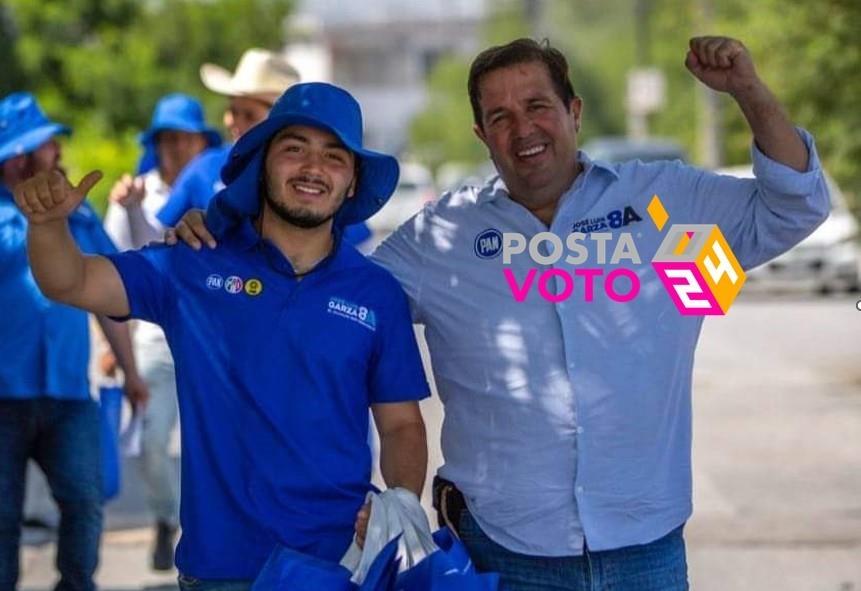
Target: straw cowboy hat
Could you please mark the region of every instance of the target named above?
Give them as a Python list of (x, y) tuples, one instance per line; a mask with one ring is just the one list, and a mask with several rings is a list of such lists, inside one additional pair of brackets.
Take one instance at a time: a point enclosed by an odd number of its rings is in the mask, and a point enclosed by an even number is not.
[(244, 96), (253, 97), (277, 98), (289, 87), (299, 81), (299, 74), (280, 54), (257, 48), (253, 48), (246, 51), (241, 57), (234, 73), (222, 67), (208, 62), (200, 67), (200, 76), (203, 83), (209, 90), (222, 95), (240, 97)]

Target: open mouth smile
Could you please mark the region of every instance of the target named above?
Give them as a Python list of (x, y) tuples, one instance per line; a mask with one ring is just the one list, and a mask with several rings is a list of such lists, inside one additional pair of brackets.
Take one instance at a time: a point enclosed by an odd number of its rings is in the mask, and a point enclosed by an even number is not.
[(541, 143), (524, 148), (516, 151), (516, 155), (518, 159), (524, 160), (528, 161), (541, 155), (547, 152), (548, 144), (544, 143)]

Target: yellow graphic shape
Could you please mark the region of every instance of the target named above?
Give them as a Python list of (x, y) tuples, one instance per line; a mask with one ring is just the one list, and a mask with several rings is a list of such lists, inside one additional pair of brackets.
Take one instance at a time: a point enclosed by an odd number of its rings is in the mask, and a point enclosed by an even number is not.
[(684, 254), (691, 240), (691, 233), (683, 233), (673, 253), (675, 255), (680, 256)]
[(655, 193), (647, 207), (647, 211), (659, 231), (661, 231), (669, 219), (669, 215), (663, 205), (659, 198)]
[(746, 280), (746, 275), (728, 243), (719, 228), (715, 224), (712, 228), (704, 247), (697, 257), (695, 262), (721, 309), (726, 313), (739, 293)]
[(258, 279), (250, 279), (245, 282), (244, 290), (247, 294), (251, 296), (256, 296), (260, 294), (263, 290), (263, 286), (262, 282)]

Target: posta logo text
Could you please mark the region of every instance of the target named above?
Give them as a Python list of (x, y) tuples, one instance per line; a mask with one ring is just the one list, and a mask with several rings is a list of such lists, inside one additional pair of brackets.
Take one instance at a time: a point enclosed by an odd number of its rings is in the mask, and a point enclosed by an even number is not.
[[(564, 244), (559, 236), (550, 232), (539, 233), (528, 240), (520, 233), (503, 233), (489, 228), (476, 237), (474, 253), (481, 258), (493, 258), (502, 253), (503, 265), (510, 265), (513, 256), (526, 252), (538, 266), (554, 265), (561, 261), (576, 267), (570, 271), (557, 268), (543, 269), (531, 268), (522, 282), (518, 282), (511, 268), (505, 268), (503, 272), (513, 297), (519, 302), (523, 302), (534, 287), (541, 297), (556, 304), (573, 296), (576, 280), (582, 282), (584, 302), (594, 302), (596, 279), (602, 278), (604, 295), (615, 302), (629, 302), (640, 294), (640, 276), (632, 269), (620, 266), (605, 274), (606, 265), (641, 264), (641, 259), (632, 233), (593, 232), (588, 234), (575, 231), (567, 236)], [(687, 316), (722, 315), (726, 314), (743, 286), (746, 276), (728, 243), (716, 224), (683, 225), (673, 224), (669, 228), (650, 265), (680, 313)], [(647, 210), (658, 231), (662, 231), (670, 217), (658, 196), (654, 195)], [(592, 241), (597, 263), (605, 267), (586, 267), (589, 256), (586, 240)]]

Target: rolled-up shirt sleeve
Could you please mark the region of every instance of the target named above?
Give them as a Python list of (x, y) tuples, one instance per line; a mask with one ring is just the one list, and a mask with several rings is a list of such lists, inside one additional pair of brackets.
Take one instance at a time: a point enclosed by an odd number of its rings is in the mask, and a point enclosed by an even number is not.
[(807, 171), (798, 171), (768, 157), (754, 144), (751, 148), (754, 178), (739, 178), (686, 166), (679, 163), (675, 165), (687, 195), (682, 195), (689, 223), (716, 223), (725, 236), (742, 266), (746, 269), (758, 266), (790, 249), (812, 233), (828, 216), (830, 209), (830, 196), (813, 138), (805, 129), (797, 129), (808, 150), (809, 156)]

